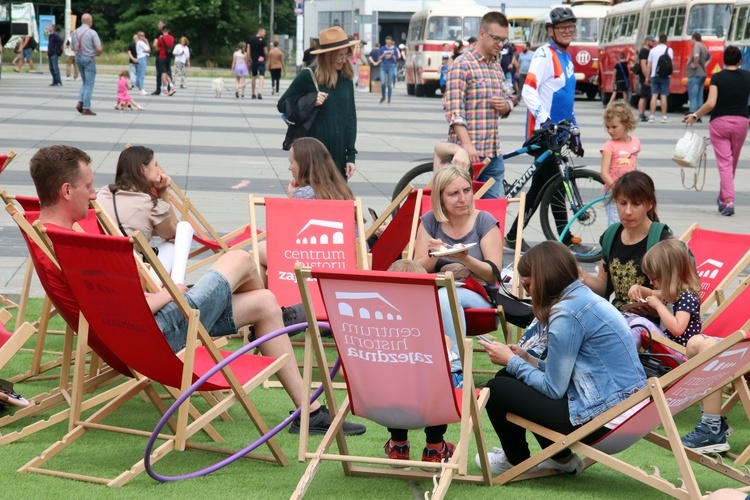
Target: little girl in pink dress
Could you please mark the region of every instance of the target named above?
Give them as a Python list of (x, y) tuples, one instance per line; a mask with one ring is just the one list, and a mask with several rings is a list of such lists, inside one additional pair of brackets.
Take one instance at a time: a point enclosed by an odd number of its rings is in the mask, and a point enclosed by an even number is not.
[(126, 108), (143, 110), (143, 107), (139, 105), (133, 100), (128, 91), (129, 81), (129, 70), (124, 70), (119, 75), (117, 91), (117, 103), (115, 107), (116, 110), (122, 110)]

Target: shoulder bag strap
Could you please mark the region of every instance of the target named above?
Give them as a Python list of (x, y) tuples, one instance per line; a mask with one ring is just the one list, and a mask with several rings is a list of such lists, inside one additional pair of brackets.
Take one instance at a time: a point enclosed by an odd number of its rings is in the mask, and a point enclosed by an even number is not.
[(309, 71), (311, 75), (312, 80), (315, 86), (317, 92), (318, 91), (319, 93), (319, 89), (318, 84), (316, 80), (314, 72), (310, 67), (304, 68)]
[(505, 294), (509, 297), (518, 302), (525, 304), (530, 304), (530, 299), (522, 299), (517, 296), (507, 289), (502, 279), (501, 274), (498, 268), (495, 263), (489, 260), (485, 260), (484, 262), (490, 265), (496, 278), (497, 283), (499, 284)]
[(115, 191), (111, 191), (112, 195), (112, 199), (114, 212), (116, 221), (119, 229), (121, 231), (122, 235), (127, 237), (129, 235), (126, 231), (121, 223), (118, 212), (116, 204), (116, 193)]

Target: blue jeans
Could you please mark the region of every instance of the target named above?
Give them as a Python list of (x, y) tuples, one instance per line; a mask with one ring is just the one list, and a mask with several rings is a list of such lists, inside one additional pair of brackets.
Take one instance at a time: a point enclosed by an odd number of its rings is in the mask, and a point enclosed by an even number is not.
[(147, 68), (148, 56), (138, 58), (137, 82), (136, 85), (139, 89), (144, 90), (144, 80)]
[(90, 109), (96, 74), (96, 65), (94, 57), (85, 56), (81, 54), (76, 54), (76, 60), (82, 80), (82, 85), (79, 94), (79, 99), (83, 104), (83, 109)]
[[(651, 96), (657, 95), (656, 96), (660, 95), (665, 97), (669, 95), (670, 77), (665, 77), (655, 76), (651, 78)], [(666, 114), (666, 110), (662, 110), (662, 114)]]
[[(232, 289), (224, 276), (215, 270), (209, 270), (198, 280), (192, 288), (185, 293), (185, 297), (191, 308), (200, 310), (200, 321), (211, 336), (223, 336), (235, 333), (237, 329), (233, 318), (232, 299)], [(180, 311), (176, 304), (172, 301), (154, 314), (156, 322), (173, 351), (178, 352), (185, 348), (188, 326), (188, 321)]]
[[(446, 336), (451, 340), (453, 347), (453, 352), (455, 355), (451, 361), (451, 369), (453, 373), (461, 370), (461, 364), (456, 336), (456, 332), (454, 327), (448, 298), (447, 289), (443, 287), (438, 290), (438, 296), (441, 309), (441, 315), (443, 323), (443, 329)], [(469, 308), (489, 308), (493, 306), (480, 295), (473, 291), (463, 288), (457, 288), (456, 290), (460, 307), (458, 311), (460, 321), (465, 330), (466, 323), (464, 309)]]
[(138, 63), (129, 62), (129, 81), (132, 87), (133, 86), (137, 86)]
[[(492, 159), (490, 163), (483, 169), (477, 180), (480, 181), (486, 181), (490, 178), (492, 178), (496, 181), (483, 197), (484, 198), (492, 198), (496, 199), (505, 197), (503, 184), (505, 168), (502, 156), (499, 156)], [(480, 160), (484, 160), (484, 158), (480, 158)]]
[(59, 55), (51, 55), (48, 59), (50, 72), (53, 79), (52, 84), (61, 84), (61, 77), (58, 63), (59, 59)]
[(392, 92), (396, 77), (396, 69), (397, 69), (395, 64), (392, 64), (388, 66), (381, 65), (380, 68), (381, 92), (383, 98), (386, 98), (386, 78), (387, 76), (387, 98), (389, 103), (391, 100)]
[(693, 77), (689, 78), (687, 83), (689, 99), (689, 112), (692, 113), (696, 112), (704, 103), (704, 85), (706, 77), (704, 76), (697, 77)]

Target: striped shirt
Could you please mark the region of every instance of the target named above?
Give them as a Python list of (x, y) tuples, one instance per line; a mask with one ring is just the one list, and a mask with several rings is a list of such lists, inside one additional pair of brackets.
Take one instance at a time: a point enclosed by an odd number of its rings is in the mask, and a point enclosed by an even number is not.
[(453, 61), (447, 76), (446, 93), (446, 118), (450, 126), (448, 142), (460, 143), (452, 125), (464, 125), (479, 156), (493, 158), (501, 154), (499, 139), (498, 123), (499, 115), (491, 106), (491, 97), (500, 96), (511, 102), (512, 98), (504, 88), (504, 77), (498, 58), (486, 59), (473, 47), (470, 48)]

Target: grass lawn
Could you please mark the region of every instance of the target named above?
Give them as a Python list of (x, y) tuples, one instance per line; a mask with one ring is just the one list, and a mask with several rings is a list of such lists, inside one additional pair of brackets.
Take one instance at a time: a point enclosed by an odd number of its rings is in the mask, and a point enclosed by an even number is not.
[[(65, 434), (68, 423), (62, 423), (11, 444), (0, 447), (0, 470), (4, 499), (53, 498), (234, 498), (239, 497), (273, 499), (289, 498), (307, 465), (296, 461), (298, 438), (283, 430), (276, 438), (292, 465), (285, 467), (249, 460), (239, 461), (207, 477), (167, 484), (157, 483), (144, 473), (122, 488), (116, 488), (35, 474), (21, 474), (15, 471)], [(521, 482), (508, 486), (485, 487), (452, 483), (448, 498), (572, 499), (607, 499), (659, 498), (663, 495), (597, 463), (579, 477), (559, 476)], [(50, 462), (50, 466), (66, 471), (115, 477), (142, 457), (146, 439), (100, 431), (89, 431), (85, 436)], [(340, 464), (327, 462), (320, 467), (307, 493), (308, 498), (351, 498), (366, 499), (422, 497), (433, 486), (428, 482), (414, 484), (397, 480), (345, 477)], [(644, 441), (617, 456), (651, 473), (656, 465), (665, 480), (678, 484), (677, 470), (670, 453)], [(158, 415), (151, 405), (138, 396), (104, 422), (151, 431), (158, 420)], [(182, 474), (215, 463), (221, 456), (199, 451), (173, 452), (154, 466), (162, 474)], [(268, 424), (272, 426), (287, 416), (292, 406), (282, 389), (261, 389), (252, 392), (251, 397)], [(219, 421), (214, 425), (226, 441), (225, 448), (241, 448), (258, 437), (243, 411), (235, 405), (231, 413), (235, 418), (233, 424)], [(348, 439), (353, 454), (380, 456), (388, 434), (385, 428), (368, 422), (368, 433)], [(740, 452), (750, 441), (750, 427), (743, 413), (735, 408), (728, 419), (736, 431), (731, 440), (733, 452)], [(698, 481), (704, 491), (737, 485), (719, 475), (694, 465)], [(0, 377), (7, 378), (30, 368), (31, 352), (20, 352), (0, 373)], [(28, 397), (55, 387), (54, 380), (18, 383), (15, 390)], [(695, 406), (678, 416), (677, 424), (682, 434), (693, 428), (699, 417), (699, 408)], [(424, 443), (422, 431), (411, 431), (412, 458), (417, 459)], [(499, 442), (485, 415), (483, 422), (488, 447), (497, 446)], [(41, 300), (33, 300), (26, 319), (38, 317)], [(51, 350), (62, 351), (62, 337), (56, 335), (47, 343)], [(4, 435), (33, 422), (22, 422), (0, 429)], [(489, 369), (489, 363), (483, 354), (475, 354), (475, 364)], [(473, 463), (476, 446), (470, 447), (470, 471), (478, 472)], [(454, 440), (458, 429), (456, 425), (449, 427), (447, 438)], [(195, 439), (200, 442), (210, 442), (203, 433)], [(310, 446), (316, 446), (321, 438), (313, 436)], [(239, 341), (231, 341), (230, 348), (239, 347)], [(477, 376), (477, 383), (486, 380), (487, 376)], [(64, 326), (58, 318), (54, 328)], [(344, 396), (343, 391), (338, 391), (340, 401)]]

